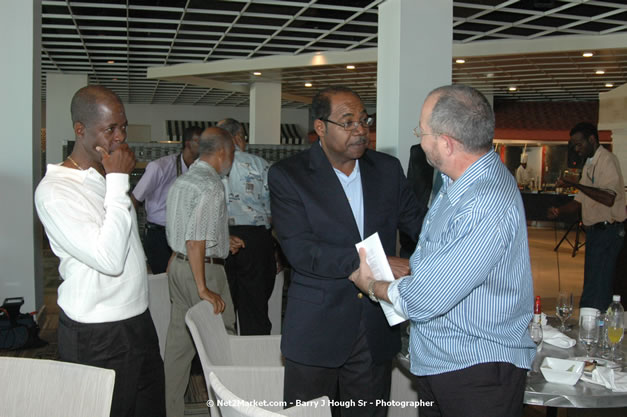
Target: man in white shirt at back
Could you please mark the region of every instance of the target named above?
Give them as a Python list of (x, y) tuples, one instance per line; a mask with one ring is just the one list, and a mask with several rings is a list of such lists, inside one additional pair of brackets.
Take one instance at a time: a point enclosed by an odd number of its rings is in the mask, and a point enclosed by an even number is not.
[(522, 153), (520, 159), (520, 166), (517, 168), (515, 176), (519, 187), (526, 188), (530, 187), (533, 176), (532, 169), (527, 167), (528, 159), (528, 154)]
[(88, 86), (79, 90), (72, 99), (71, 112), (76, 141), (72, 154), (59, 165), (48, 165), (46, 174), (35, 191), (35, 206), (49, 239), (51, 248), (60, 261), (59, 271), (63, 281), (58, 290), (59, 319), (58, 338), (58, 352), (60, 360), (116, 370), (111, 416), (165, 416), (164, 373), (156, 332), (148, 307), (147, 273), (137, 227), (136, 215), (129, 196), (129, 174), (135, 166), (135, 155), (125, 142), (128, 123), (122, 102), (114, 92), (102, 86)]

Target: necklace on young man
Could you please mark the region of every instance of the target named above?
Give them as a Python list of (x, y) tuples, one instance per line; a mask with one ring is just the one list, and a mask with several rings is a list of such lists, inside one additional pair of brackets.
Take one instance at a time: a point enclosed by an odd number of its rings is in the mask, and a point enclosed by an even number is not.
[(83, 170), (85, 170), (70, 157), (72, 156), (68, 156), (67, 159), (78, 169), (82, 171)]

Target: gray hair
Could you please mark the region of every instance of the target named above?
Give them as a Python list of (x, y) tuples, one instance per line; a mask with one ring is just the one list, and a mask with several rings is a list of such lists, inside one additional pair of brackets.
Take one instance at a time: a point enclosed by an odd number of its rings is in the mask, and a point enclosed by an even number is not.
[(231, 134), (223, 128), (215, 127), (211, 127), (204, 130), (201, 135), (198, 144), (198, 149), (199, 155), (208, 155), (213, 154), (223, 149), (230, 149), (234, 147)]
[(232, 118), (225, 118), (217, 123), (216, 126), (221, 128), (229, 132), (232, 136), (236, 136), (241, 130), (243, 134), (243, 125), (238, 121)]
[(472, 153), (484, 152), (491, 149), (494, 135), (495, 121), (491, 106), (483, 94), (471, 87), (461, 84), (454, 84), (437, 88), (429, 93), (429, 97), (433, 95), (437, 96), (437, 101), (433, 109), (429, 123), (430, 128), (435, 132), (449, 135), (461, 143), (466, 151)]

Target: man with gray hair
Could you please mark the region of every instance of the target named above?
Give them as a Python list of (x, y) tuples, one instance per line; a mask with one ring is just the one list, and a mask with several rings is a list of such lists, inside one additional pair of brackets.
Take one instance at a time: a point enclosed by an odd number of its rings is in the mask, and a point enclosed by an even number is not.
[(463, 85), (450, 85), (435, 89), (426, 98), (416, 132), (430, 164), (442, 173), (443, 184), (426, 217), (416, 250), (410, 259), (411, 275), (393, 282), (375, 281), (365, 259), (365, 250), (360, 251), (360, 267), (349, 277), (362, 291), (392, 303), (397, 311), (411, 320), (410, 358), (412, 371), (416, 376), (420, 400), (431, 405), (420, 408), (420, 416), (521, 416), (526, 374), (537, 351), (527, 329), (532, 316), (533, 290), (524, 207), (515, 179), (492, 150), (494, 118), (489, 102), (478, 91)]
[(235, 147), (234, 162), (228, 177), (222, 179), (226, 189), (229, 229), (230, 233), (241, 238), (246, 243), (246, 247), (227, 258), (225, 268), (238, 319), (240, 335), (259, 335), (270, 334), (272, 326), (268, 316), (268, 301), (272, 293), (277, 269), (274, 254), (274, 246), (270, 228), (271, 224), (270, 199), (268, 184), (268, 176), (269, 164), (263, 158), (245, 152), (246, 146), (245, 134), (242, 124), (231, 118), (219, 121), (217, 125), (231, 133)]
[(184, 412), (184, 394), (188, 383), (192, 360), (195, 354), (194, 344), (185, 324), (185, 315), (188, 309), (204, 299), (213, 305), (215, 314), (221, 313), (228, 332), (234, 333), (235, 316), (224, 268), (225, 259), (230, 251), (234, 254), (242, 245), (241, 239), (229, 238), (225, 192), (220, 177), (228, 174), (232, 166), (234, 149), (231, 136), (228, 132), (220, 128), (213, 127), (205, 130), (201, 135), (198, 145), (199, 158), (189, 167), (188, 172), (179, 177), (169, 189), (166, 206), (166, 235), (173, 252), (168, 268), (169, 290), (172, 303), (170, 323), (167, 334), (164, 365), (166, 378), (166, 411), (168, 417), (182, 417)]

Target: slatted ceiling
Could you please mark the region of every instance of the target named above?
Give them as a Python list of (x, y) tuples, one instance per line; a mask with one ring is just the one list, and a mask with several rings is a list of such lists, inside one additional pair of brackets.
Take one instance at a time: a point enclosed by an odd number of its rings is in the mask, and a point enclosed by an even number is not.
[[(89, 82), (110, 86), (128, 103), (148, 103), (248, 106), (248, 95), (182, 84), (146, 79), (147, 67), (233, 58), (249, 58), (278, 54), (289, 55), (320, 51), (345, 51), (377, 47), (377, 25), (379, 0), (266, 0), (260, 1), (226, 0), (42, 0), (42, 93), (45, 101), (45, 76), (48, 72), (89, 73)], [(623, 49), (593, 51), (597, 54), (583, 63), (575, 54), (552, 53), (469, 59), (462, 65), (453, 65), (453, 80), (474, 85), (497, 100), (597, 100), (599, 92), (608, 91), (604, 84), (611, 81), (616, 87), (627, 82), (627, 46)], [(470, 1), (453, 1), (453, 37), (456, 44), (495, 39), (540, 39), (547, 36), (600, 35), (627, 33), (627, 1), (576, 0)], [(278, 74), (283, 84), (283, 91), (310, 98), (319, 86), (345, 84), (357, 88), (368, 107), (376, 106), (376, 63), (358, 65), (356, 70), (349, 71), (343, 66), (287, 69)], [(250, 73), (236, 73), (229, 76), (228, 82), (252, 82)], [(606, 74), (600, 78), (590, 73), (598, 65), (605, 66)], [(304, 108), (304, 103), (283, 100), (282, 107)], [(514, 84), (520, 89), (517, 93), (509, 93), (506, 88)], [(312, 89), (303, 87), (307, 80), (315, 84)]]

